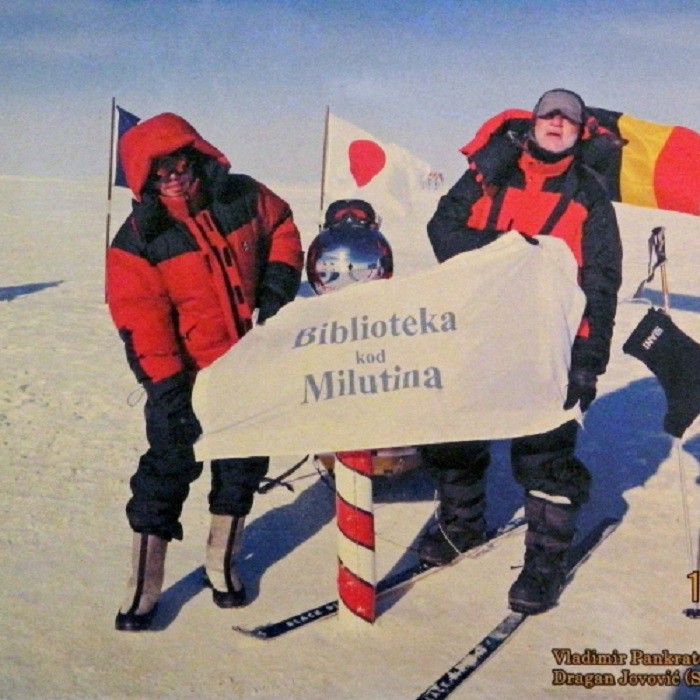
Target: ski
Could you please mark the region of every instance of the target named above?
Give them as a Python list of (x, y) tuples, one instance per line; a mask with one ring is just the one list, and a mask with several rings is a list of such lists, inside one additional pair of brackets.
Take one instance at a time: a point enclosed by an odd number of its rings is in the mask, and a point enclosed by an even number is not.
[[(528, 617), (526, 613), (511, 612), (488, 634), (460, 660), (417, 697), (417, 700), (439, 700), (446, 697), (479, 668), (501, 647)], [(569, 567), (563, 588), (570, 583), (578, 569), (586, 562), (596, 549), (618, 526), (619, 521), (612, 519), (602, 519), (571, 551)]]
[[(264, 624), (251, 629), (238, 626), (232, 626), (235, 631), (263, 640), (267, 640), (275, 638), (318, 620), (334, 615), (338, 612), (338, 600), (336, 599), (309, 609), (303, 612), (280, 621)], [(382, 579), (377, 585), (377, 595), (381, 596), (390, 592), (394, 592), (402, 586), (409, 584), (431, 571), (443, 568), (439, 565), (421, 561), (401, 571)], [(476, 558), (493, 549), (498, 539), (509, 534), (525, 524), (525, 520), (522, 516), (512, 519), (500, 527), (487, 531), (484, 542), (468, 550), (447, 566), (452, 566), (467, 558)]]

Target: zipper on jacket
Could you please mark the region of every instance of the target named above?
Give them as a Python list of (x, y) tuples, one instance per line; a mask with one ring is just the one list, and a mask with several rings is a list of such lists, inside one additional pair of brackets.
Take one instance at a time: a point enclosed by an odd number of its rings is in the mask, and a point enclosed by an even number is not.
[[(231, 283), (226, 272), (226, 264), (218, 247), (213, 245), (205, 229), (195, 217), (192, 221), (202, 235), (204, 239), (209, 246), (218, 264), (225, 283), (225, 287), (232, 313), (233, 321), (239, 338), (242, 338), (252, 325), (245, 322), (240, 316), (237, 303), (235, 290), (237, 286)], [(206, 221), (210, 228), (212, 228), (212, 223), (206, 217), (202, 217)], [(205, 259), (209, 257), (205, 255)]]

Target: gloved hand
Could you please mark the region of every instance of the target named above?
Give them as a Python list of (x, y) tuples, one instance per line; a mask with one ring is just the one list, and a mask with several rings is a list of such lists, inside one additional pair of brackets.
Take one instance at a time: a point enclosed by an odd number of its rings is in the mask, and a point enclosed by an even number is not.
[(257, 325), (264, 325), (265, 321), (275, 315), (284, 304), (285, 300), (276, 292), (266, 286), (261, 296), (258, 307)]
[(257, 325), (263, 325), (265, 321), (276, 314), (282, 306), (294, 300), (299, 288), (301, 273), (301, 267), (297, 268), (283, 262), (269, 262), (266, 267), (258, 297), (258, 310)]
[(594, 400), (597, 393), (597, 376), (592, 370), (585, 368), (572, 368), (569, 374), (569, 381), (566, 399), (563, 408), (566, 410), (573, 408), (578, 401), (582, 413), (586, 411)]
[(141, 195), (141, 202), (134, 201), (132, 207), (132, 217), (138, 231), (143, 233), (150, 230), (162, 228), (166, 223), (168, 219), (166, 210), (160, 202), (157, 194), (150, 185), (147, 185)]
[(202, 433), (201, 425), (193, 410), (191, 400), (191, 385), (187, 373), (183, 372), (157, 382), (143, 382), (153, 410), (160, 415), (167, 428), (167, 438), (172, 444), (182, 447), (191, 447)]
[(501, 186), (507, 179), (523, 150), (523, 146), (518, 136), (513, 131), (499, 134), (495, 134), (489, 138), (488, 142), (473, 154), (469, 159), (474, 165), (486, 184)]

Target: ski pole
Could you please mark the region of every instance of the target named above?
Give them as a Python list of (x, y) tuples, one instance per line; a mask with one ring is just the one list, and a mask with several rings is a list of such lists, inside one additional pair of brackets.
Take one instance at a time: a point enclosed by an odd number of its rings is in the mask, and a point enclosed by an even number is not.
[(670, 315), (670, 299), (667, 272), (666, 264), (667, 260), (665, 249), (665, 231), (664, 227), (657, 227), (652, 231), (656, 238), (656, 252), (660, 267), (661, 281), (664, 310), (667, 315)]
[[(691, 530), (690, 516), (686, 486), (686, 476), (683, 461), (682, 438), (673, 437), (673, 447), (677, 453), (679, 470), (679, 476), (681, 488), (681, 497), (690, 569), (691, 571), (695, 563), (695, 559), (693, 551), (693, 541)], [(660, 269), (664, 311), (670, 318), (670, 296), (666, 266), (667, 260), (665, 248), (665, 227), (655, 227), (652, 233), (658, 262)], [(694, 619), (700, 619), (700, 611), (696, 600), (695, 607), (683, 610), (685, 615)], [(700, 549), (697, 555), (700, 559)]]

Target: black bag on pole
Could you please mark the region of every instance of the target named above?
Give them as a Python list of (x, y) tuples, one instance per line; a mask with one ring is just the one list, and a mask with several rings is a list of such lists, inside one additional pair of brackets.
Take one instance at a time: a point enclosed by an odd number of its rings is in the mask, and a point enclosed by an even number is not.
[(674, 437), (681, 438), (684, 432), (700, 414), (700, 345), (678, 328), (666, 313), (658, 309), (650, 309), (623, 345), (622, 351), (640, 360), (652, 371), (659, 381), (665, 393), (667, 404), (667, 411), (664, 421), (664, 430)]

